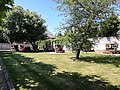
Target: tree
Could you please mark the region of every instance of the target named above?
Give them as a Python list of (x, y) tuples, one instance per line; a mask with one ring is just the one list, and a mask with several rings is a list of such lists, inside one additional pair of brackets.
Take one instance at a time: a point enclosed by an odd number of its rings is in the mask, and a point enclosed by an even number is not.
[(117, 33), (120, 29), (119, 24), (120, 26), (120, 20), (118, 19), (118, 15), (117, 17), (113, 12), (110, 17), (105, 20), (105, 21), (101, 23), (100, 27), (99, 36), (105, 37), (116, 36), (117, 36)]
[[(68, 38), (70, 44), (72, 48), (76, 53), (76, 58), (78, 59), (80, 55), (80, 51), (86, 48), (87, 48), (87, 43), (91, 44), (94, 42), (90, 41), (90, 40), (92, 37), (94, 41), (94, 39), (97, 35), (99, 23), (104, 19), (109, 16), (112, 10), (111, 4), (115, 2), (114, 0), (83, 0), (56, 0), (56, 2), (60, 5), (56, 8), (63, 13), (61, 14), (64, 15), (66, 19), (64, 20), (67, 21), (63, 24), (61, 29), (64, 29), (66, 31), (66, 35)], [(86, 47), (85, 46), (86, 44)]]
[(13, 7), (11, 11), (7, 12), (7, 13), (6, 17), (7, 16), (4, 21), (4, 27), (5, 27), (4, 31), (9, 38), (9, 40), (11, 43), (16, 42), (29, 42), (32, 46), (34, 51), (35, 50), (37, 49), (36, 41), (42, 39), (40, 40), (45, 39), (45, 35), (46, 37), (45, 33), (44, 35), (46, 28), (45, 24), (44, 26), (45, 21), (41, 18), (41, 16), (34, 12), (30, 12), (29, 10), (24, 10), (22, 7), (18, 6), (17, 7)]

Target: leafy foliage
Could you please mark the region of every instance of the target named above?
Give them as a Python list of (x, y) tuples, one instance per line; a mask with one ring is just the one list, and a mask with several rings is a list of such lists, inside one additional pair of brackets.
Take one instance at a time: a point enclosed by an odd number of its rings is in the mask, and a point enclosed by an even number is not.
[(99, 23), (103, 21), (102, 20), (109, 16), (109, 12), (110, 14), (112, 11), (112, 7), (108, 7), (114, 2), (116, 1), (110, 0), (109, 1), (108, 3), (108, 0), (57, 0), (56, 2), (60, 5), (56, 8), (62, 12), (62, 16), (63, 14), (66, 18), (65, 21), (66, 21), (62, 26), (62, 30), (63, 28), (66, 32), (68, 36), (67, 36), (73, 50), (77, 52), (76, 54), (76, 58), (80, 58), (79, 57), (80, 50), (82, 50), (86, 47), (85, 46), (88, 42), (90, 43), (92, 42), (88, 40), (91, 38), (95, 39), (94, 38), (96, 37), (98, 30)]
[(102, 22), (100, 27), (99, 36), (108, 37), (112, 36), (116, 36), (118, 31), (120, 30), (119, 24), (120, 26), (120, 20), (118, 19), (118, 15), (117, 17), (113, 12), (112, 15), (107, 19), (103, 22)]
[(35, 42), (40, 39), (45, 39), (45, 33), (44, 35), (46, 28), (46, 26), (44, 26), (45, 21), (41, 18), (41, 16), (34, 12), (30, 12), (29, 10), (24, 10), (22, 7), (18, 6), (17, 7), (13, 7), (13, 9), (7, 13), (7, 17), (5, 18), (4, 23), (5, 30), (4, 30), (8, 37), (9, 37), (9, 41), (12, 42), (30, 42), (33, 47), (34, 50), (36, 48), (37, 50), (36, 46), (36, 43)]
[(56, 36), (56, 40), (55, 38), (56, 44), (61, 44), (62, 46), (65, 42), (65, 36), (60, 33), (62, 32), (59, 32)]
[(1, 25), (3, 17), (5, 17), (5, 12), (10, 9), (11, 5), (12, 7), (14, 3), (14, 0), (0, 0), (0, 42), (6, 42), (5, 38), (3, 34), (2, 27)]
[(2, 18), (3, 16), (8, 9), (10, 9), (10, 5), (11, 7), (14, 3), (14, 0), (0, 0), (0, 24), (2, 20)]

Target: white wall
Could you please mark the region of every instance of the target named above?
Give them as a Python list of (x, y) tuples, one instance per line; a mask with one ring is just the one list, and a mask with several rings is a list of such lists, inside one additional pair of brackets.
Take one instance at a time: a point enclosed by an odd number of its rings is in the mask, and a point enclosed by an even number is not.
[(0, 43), (0, 50), (11, 50), (11, 44), (9, 43)]
[(106, 46), (104, 45), (109, 44), (115, 42), (119, 43), (118, 44), (118, 50), (120, 50), (120, 36), (118, 37), (111, 37), (105, 38), (107, 37), (101, 38), (99, 38), (97, 43), (95, 44), (97, 45), (94, 45), (95, 50), (105, 50), (106, 48)]

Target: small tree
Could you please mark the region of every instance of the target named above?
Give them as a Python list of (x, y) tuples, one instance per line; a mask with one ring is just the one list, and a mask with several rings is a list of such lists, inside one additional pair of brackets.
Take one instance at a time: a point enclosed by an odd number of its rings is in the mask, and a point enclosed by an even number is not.
[(60, 4), (57, 8), (58, 8), (58, 10), (62, 12), (62, 15), (64, 15), (66, 19), (64, 20), (66, 21), (65, 24), (62, 25), (62, 29), (64, 29), (66, 31), (69, 42), (73, 50), (76, 51), (76, 57), (78, 60), (80, 53), (80, 51), (83, 50), (88, 42), (92, 44), (90, 40), (88, 39), (94, 38), (92, 39), (96, 38), (98, 30), (98, 26), (101, 21), (107, 17), (108, 17), (110, 12), (112, 11), (110, 5), (116, 0), (109, 0), (109, 3), (108, 0), (56, 0), (57, 3)]
[(34, 12), (30, 12), (29, 10), (24, 10), (22, 7), (18, 6), (17, 7), (13, 7), (13, 9), (12, 10), (8, 12), (6, 16), (7, 16), (4, 21), (4, 27), (5, 27), (4, 31), (7, 35), (9, 38), (10, 42), (30, 42), (31, 46), (32, 44), (33, 50), (36, 50), (37, 48), (36, 41), (40, 39), (42, 40), (46, 38), (45, 37), (46, 35), (44, 34), (46, 29), (46, 26), (44, 26), (45, 21), (41, 18), (41, 16)]

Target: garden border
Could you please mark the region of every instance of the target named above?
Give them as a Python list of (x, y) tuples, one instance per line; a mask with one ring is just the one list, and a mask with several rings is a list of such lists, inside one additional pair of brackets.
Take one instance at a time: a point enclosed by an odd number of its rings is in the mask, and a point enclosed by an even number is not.
[(0, 90), (15, 90), (15, 89), (12, 82), (9, 77), (8, 73), (4, 64), (3, 63), (2, 59), (0, 57)]

